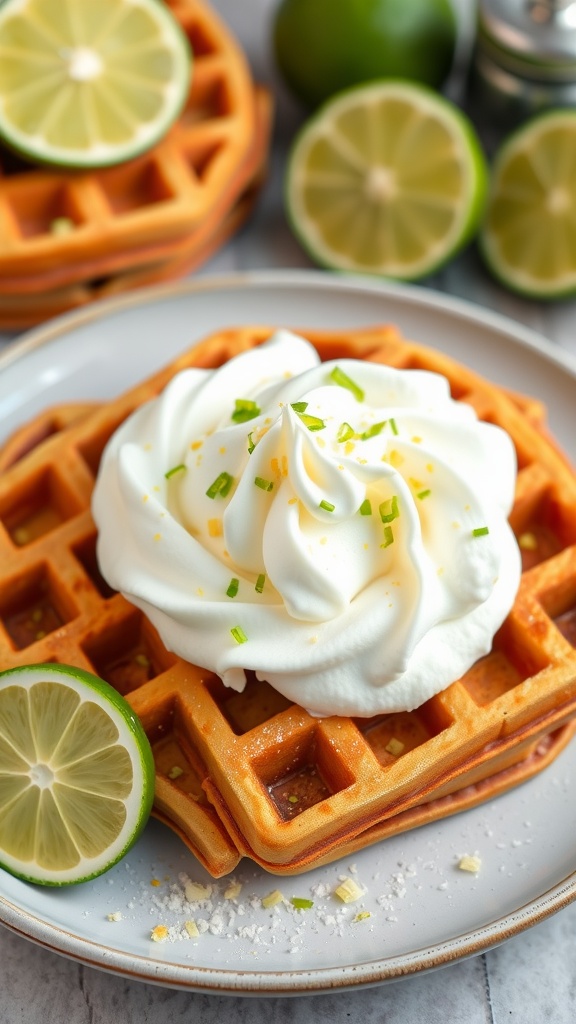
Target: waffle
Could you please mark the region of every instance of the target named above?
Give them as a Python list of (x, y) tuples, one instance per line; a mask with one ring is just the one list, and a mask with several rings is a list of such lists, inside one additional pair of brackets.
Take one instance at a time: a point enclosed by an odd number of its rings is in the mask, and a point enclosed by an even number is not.
[[(64, 277), (76, 278), (75, 283), (52, 287), (61, 275), (58, 270), (38, 277), (13, 281), (14, 289), (10, 291), (8, 279), (0, 282), (0, 330), (23, 329), (40, 323), (49, 318), (111, 296), (145, 286), (182, 277), (200, 267), (236, 233), (252, 212), (265, 172), (272, 113), (269, 95), (264, 89), (257, 89), (258, 111), (256, 132), (250, 152), (235, 183), (240, 192), (231, 208), (228, 195), (186, 238), (165, 244), (146, 247), (133, 254), (129, 269), (115, 269), (114, 257), (108, 257), (103, 261), (91, 261), (75, 269), (70, 275), (64, 267)], [(125, 254), (121, 253), (119, 264), (123, 265)], [(45, 287), (36, 289), (40, 279)]]
[[(504, 392), (440, 353), (402, 339), (393, 327), (344, 332), (297, 331), (314, 343), (322, 358), (364, 358), (400, 367), (427, 369), (445, 374), (456, 399), (470, 403), (482, 418), (501, 425), (514, 440), (519, 466), (515, 503), (510, 519), (522, 553), (524, 569), (515, 605), (495, 638), (492, 651), (461, 678), (414, 711), (361, 720), (336, 717), (315, 720), (264, 683), (250, 677), (243, 695), (227, 689), (217, 677), (168, 653), (144, 615), (108, 587), (98, 572), (90, 498), (103, 445), (131, 410), (159, 392), (177, 371), (189, 365), (214, 366), (269, 337), (269, 327), (250, 327), (220, 332), (187, 352), (169, 366), (111, 403), (89, 409), (72, 405), (50, 412), (17, 433), (4, 450), (0, 487), (0, 668), (48, 660), (74, 664), (103, 676), (125, 695), (142, 721), (153, 747), (157, 771), (155, 814), (176, 831), (215, 877), (229, 873), (244, 855), (276, 874), (296, 873), (337, 858), (400, 831), (451, 814), (514, 786), (549, 764), (573, 735), (576, 710), (576, 480), (567, 460), (547, 436), (541, 403)], [(392, 738), (402, 744), (401, 753), (390, 752)]]
[[(178, 121), (155, 147), (136, 159), (114, 167), (87, 172), (51, 171), (10, 164), (5, 156), (0, 171), (0, 328), (22, 327), (99, 297), (98, 285), (114, 276), (117, 290), (135, 286), (125, 274), (141, 267), (148, 276), (152, 268), (163, 277), (183, 274), (237, 229), (250, 207), (245, 197), (262, 177), (270, 130), (271, 101), (268, 91), (255, 87), (244, 54), (232, 35), (204, 0), (165, 0), (190, 40), (195, 58), (189, 98)], [(85, 293), (73, 286), (84, 285)]]

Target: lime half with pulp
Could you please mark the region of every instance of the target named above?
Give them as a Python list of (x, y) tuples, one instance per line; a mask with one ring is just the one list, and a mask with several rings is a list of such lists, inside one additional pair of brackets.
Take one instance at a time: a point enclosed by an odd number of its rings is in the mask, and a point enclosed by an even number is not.
[(457, 107), (427, 87), (410, 82), (384, 80), (340, 92), (307, 121), (296, 138), (290, 154), (286, 179), (286, 209), (295, 234), (314, 261), (333, 270), (372, 274), (403, 280), (418, 280), (442, 266), (475, 236), (483, 215), (488, 175), (484, 154), (472, 124)]
[(490, 270), (505, 286), (528, 297), (549, 300), (576, 294), (576, 110), (567, 109), (547, 112), (531, 119), (504, 142), (494, 158), (490, 192), (486, 216), (479, 238), (481, 252)]
[(62, 885), (84, 881), (103, 873), (121, 858), (135, 842), (149, 818), (154, 794), (154, 764), (150, 745), (142, 727), (127, 701), (104, 681), (84, 671), (63, 665), (42, 664), (17, 668), (0, 673), (0, 866), (23, 879), (47, 885)]
[(188, 40), (168, 6), (157, 0), (4, 0), (0, 6), (0, 139), (31, 161), (74, 168), (94, 168), (122, 162), (138, 155), (159, 141), (182, 110), (190, 90), (191, 52)]

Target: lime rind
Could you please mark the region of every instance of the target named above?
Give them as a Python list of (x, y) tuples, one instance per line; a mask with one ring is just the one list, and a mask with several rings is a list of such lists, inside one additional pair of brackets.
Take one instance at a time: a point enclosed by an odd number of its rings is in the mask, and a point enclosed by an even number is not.
[(332, 0), (279, 0), (273, 17), (271, 38), (276, 64), (288, 88), (305, 106), (312, 109), (341, 90), (381, 78), (408, 79), (439, 89), (447, 79), (452, 67), (457, 42), (458, 26), (453, 3), (448, 0), (410, 0), (409, 5), (402, 0), (339, 0), (337, 15)]
[[(576, 292), (576, 185), (574, 159), (576, 151), (576, 110), (558, 108), (539, 113), (514, 131), (502, 144), (494, 157), (486, 213), (478, 238), (478, 247), (486, 266), (496, 280), (510, 290), (529, 299), (548, 301), (572, 297)], [(557, 146), (563, 134), (568, 142), (567, 147)], [(558, 202), (559, 188), (563, 194), (564, 202)]]
[[(53, 25), (45, 26), (41, 19), (43, 0), (5, 0), (0, 9), (0, 137), (5, 144), (25, 158), (41, 164), (81, 169), (107, 167), (136, 157), (157, 144), (181, 114), (189, 94), (194, 57), (188, 37), (170, 10), (157, 0), (132, 0), (124, 6), (132, 18), (141, 8), (156, 31), (155, 39), (124, 40), (122, 53), (106, 35), (107, 19), (101, 18), (100, 31), (75, 47), (78, 58), (78, 70), (75, 77), (66, 77), (64, 54), (73, 50), (61, 42)], [(16, 23), (21, 23), (29, 50), (23, 49)], [(99, 61), (106, 74), (91, 74)], [(111, 16), (109, 30), (111, 34), (119, 28)], [(121, 2), (113, 10), (122, 11)]]
[[(297, 239), (314, 262), (328, 269), (409, 281), (421, 280), (442, 267), (475, 238), (483, 216), (488, 188), (488, 167), (481, 144), (470, 121), (457, 107), (428, 87), (403, 80), (386, 79), (344, 90), (327, 101), (303, 126), (295, 138), (289, 154), (284, 189), (287, 218)], [(360, 200), (357, 188), (372, 158), (374, 168), (382, 168), (382, 156), (366, 153), (360, 159), (347, 140), (339, 137), (338, 125), (348, 117), (366, 116), (380, 104), (393, 104), (397, 102), (413, 109), (421, 120), (421, 130), (435, 126), (445, 137), (445, 162), (461, 177), (457, 202), (452, 201), (438, 171), (424, 153), (417, 169), (425, 183), (420, 211), (416, 201), (397, 207), (403, 214), (384, 226), (383, 219), (390, 212)], [(377, 260), (375, 238), (383, 238), (386, 231), (402, 236), (403, 248), (410, 249), (410, 233), (416, 238), (411, 248), (416, 251), (426, 218), (441, 221), (442, 203), (449, 228), (438, 231), (436, 240), (427, 246), (425, 238), (421, 239), (419, 256), (401, 261), (392, 259), (384, 251), (384, 258)], [(314, 200), (322, 206), (322, 218), (316, 222), (306, 205), (306, 188), (312, 194), (308, 181), (318, 175), (319, 188)], [(346, 238), (339, 251), (329, 237), (332, 228), (334, 237)], [(374, 185), (386, 189), (386, 179), (381, 175)], [(375, 147), (374, 133), (366, 133), (370, 140), (366, 145)], [(330, 175), (326, 175), (326, 162), (331, 162)], [(354, 253), (355, 235), (361, 238)], [(328, 205), (339, 190), (338, 201)], [(349, 169), (349, 179), (346, 183), (346, 165)], [(353, 179), (357, 170), (358, 184)]]
[[(123, 857), (139, 838), (149, 818), (154, 797), (155, 768), (151, 747), (141, 724), (126, 700), (105, 681), (86, 671), (65, 665), (40, 664), (20, 667), (0, 673), (0, 695), (11, 688), (15, 695), (37, 693), (39, 685), (55, 683), (64, 684), (67, 700), (70, 692), (78, 694), (80, 714), (88, 705), (107, 720), (108, 731), (100, 752), (88, 750), (84, 759), (72, 760), (75, 746), (68, 744), (68, 767), (51, 786), (29, 785), (22, 793), (29, 807), (29, 814), (47, 830), (47, 841), (39, 847), (36, 832), (26, 834), (26, 814), (10, 815), (10, 809), (17, 807), (19, 758), (32, 760), (29, 742), (22, 753), (17, 749), (10, 770), (0, 771), (0, 801), (2, 805), (2, 825), (0, 829), (0, 866), (23, 880), (49, 886), (76, 884), (94, 878), (108, 870)], [(25, 716), (17, 706), (15, 714), (3, 715), (0, 732), (9, 736), (3, 747), (15, 751), (19, 732), (26, 734)], [(104, 781), (99, 786), (95, 779), (90, 781), (90, 756)], [(63, 760), (66, 737), (54, 746)], [(125, 786), (117, 776), (125, 771), (129, 780)], [(72, 811), (71, 824), (63, 828), (63, 822)], [(46, 755), (46, 739), (40, 738)], [(86, 736), (86, 722), (81, 733)]]

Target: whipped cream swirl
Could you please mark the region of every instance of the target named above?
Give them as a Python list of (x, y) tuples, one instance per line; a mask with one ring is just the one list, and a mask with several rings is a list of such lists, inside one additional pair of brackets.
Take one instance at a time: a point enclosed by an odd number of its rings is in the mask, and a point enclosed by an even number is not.
[(322, 363), (309, 342), (282, 330), (264, 344), (237, 356), (217, 370), (187, 369), (177, 374), (161, 395), (132, 414), (111, 439), (104, 454), (93, 498), (100, 568), (108, 582), (148, 615), (169, 650), (218, 674), (229, 687), (242, 691), (247, 668), (315, 715), (368, 715), (413, 709), (460, 676), (490, 648), (493, 635), (512, 606), (520, 578), (519, 549), (507, 522), (514, 495), (516, 464), (512, 441), (499, 427), (479, 421), (471, 408), (451, 399), (447, 379), (424, 370), (401, 371), (375, 363), (345, 359)]

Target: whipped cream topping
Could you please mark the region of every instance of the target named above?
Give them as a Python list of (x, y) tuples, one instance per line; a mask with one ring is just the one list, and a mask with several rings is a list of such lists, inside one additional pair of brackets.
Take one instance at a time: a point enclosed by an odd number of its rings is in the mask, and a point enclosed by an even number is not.
[(516, 464), (512, 441), (499, 427), (479, 421), (470, 406), (452, 400), (447, 379), (427, 371), (395, 369), (375, 363), (345, 359), (322, 363), (309, 342), (282, 330), (264, 344), (237, 356), (217, 370), (187, 369), (177, 374), (159, 397), (138, 409), (114, 434), (104, 453), (93, 498), (100, 568), (108, 583), (149, 616), (170, 651), (219, 675), (227, 686), (242, 691), (247, 668), (315, 715), (367, 715), (413, 709), (458, 678), (490, 648), (493, 635), (512, 606), (520, 578), (520, 552), (507, 522), (514, 495)]

